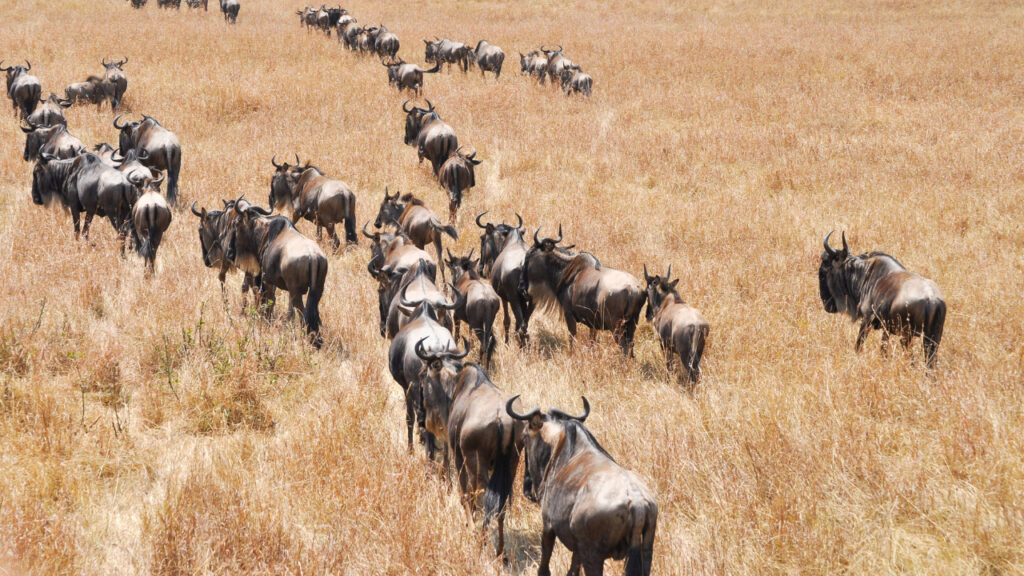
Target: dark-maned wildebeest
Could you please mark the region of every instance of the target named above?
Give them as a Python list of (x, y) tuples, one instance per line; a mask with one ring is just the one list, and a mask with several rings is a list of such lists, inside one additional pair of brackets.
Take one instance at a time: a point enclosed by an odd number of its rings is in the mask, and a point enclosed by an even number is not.
[(127, 79), (122, 68), (128, 61), (128, 57), (122, 60), (109, 62), (103, 59), (102, 63), (105, 68), (105, 72), (103, 83), (107, 98), (111, 100), (111, 110), (116, 109), (119, 105), (127, 88)]
[(340, 247), (341, 241), (335, 229), (336, 224), (344, 223), (346, 242), (353, 244), (358, 243), (356, 231), (356, 196), (345, 182), (328, 178), (315, 166), (290, 167), (286, 164), (276, 164), (276, 157), (271, 160), (276, 170), (271, 182), (270, 203), (271, 208), (283, 209), (287, 205), (292, 209), (291, 220), (296, 223), (302, 217), (316, 225), (317, 240), (322, 240), (322, 228), (326, 228), (336, 250)]
[(547, 58), (538, 51), (532, 51), (524, 56), (520, 51), (521, 75), (526, 75), (537, 78), (539, 82), (543, 84), (546, 73), (548, 61)]
[(225, 20), (233, 24), (236, 23), (238, 14), (240, 9), (240, 4), (238, 0), (220, 0), (220, 7)]
[(41, 153), (51, 154), (59, 159), (65, 159), (72, 158), (86, 151), (84, 144), (76, 137), (70, 134), (65, 124), (58, 124), (51, 127), (21, 126), (22, 131), (26, 134), (26, 144), (23, 156), (24, 161), (32, 161), (37, 159)]
[(123, 156), (132, 148), (141, 151), (145, 151), (147, 155), (144, 161), (147, 166), (163, 171), (167, 174), (167, 198), (172, 207), (176, 204), (178, 193), (178, 182), (181, 164), (181, 147), (176, 135), (166, 129), (154, 118), (143, 114), (143, 121), (133, 121), (119, 126), (118, 121), (121, 115), (117, 115), (112, 124), (120, 131), (119, 142), (119, 151)]
[(322, 342), (319, 307), (328, 271), (328, 262), (326, 256), (317, 243), (301, 234), (287, 217), (277, 216), (257, 206), (248, 206), (241, 210), (237, 200), (232, 208), (238, 216), (232, 223), (225, 257), (233, 264), (257, 278), (260, 295), (260, 305), (264, 306), (268, 317), (273, 313), (276, 289), (286, 290), (290, 294), (289, 320), (294, 319), (294, 312), (298, 310), (314, 347), (321, 348)]
[(456, 340), (460, 335), (460, 323), (465, 322), (480, 342), (480, 360), (489, 369), (496, 343), (493, 327), (501, 302), (500, 298), (488, 280), (481, 277), (478, 271), (479, 261), (472, 259), (473, 251), (467, 256), (456, 258), (449, 249), (446, 264), (451, 271), (454, 287), (466, 296), (464, 305), (454, 311), (454, 331)]
[(564, 68), (573, 64), (573, 62), (563, 55), (563, 48), (560, 44), (557, 50), (549, 49), (542, 46), (540, 50), (544, 53), (547, 59), (547, 68), (545, 72), (550, 79), (553, 85), (561, 80), (562, 76), (562, 72)]
[(418, 159), (421, 164), (424, 158), (430, 159), (434, 175), (437, 176), (443, 163), (458, 149), (458, 139), (453, 129), (441, 119), (431, 103), (427, 100), (428, 109), (416, 107), (408, 108), (408, 100), (403, 103), (403, 111), (407, 113), (404, 143), (410, 146), (417, 145), (418, 153)]
[(93, 151), (104, 163), (113, 168), (117, 168), (124, 162), (124, 158), (119, 155), (114, 147), (108, 143), (104, 142), (94, 146)]
[[(433, 459), (435, 448), (434, 438), (425, 428), (425, 415), (423, 409), (420, 376), (422, 368), (422, 361), (417, 353), (417, 346), (431, 354), (457, 350), (456, 344), (449, 330), (440, 324), (438, 312), (427, 300), (403, 311), (409, 315), (410, 320), (391, 342), (388, 355), (390, 372), (403, 391), (406, 401), (406, 415), (408, 446), (411, 453), (413, 445), (413, 424), (418, 424), (421, 430), (421, 438), (429, 456)], [(455, 307), (462, 296), (456, 293), (456, 303), (449, 306)]]
[(568, 95), (575, 93), (579, 93), (585, 96), (591, 96), (593, 80), (591, 76), (583, 72), (579, 66), (573, 65), (564, 67), (561, 74), (561, 86), (564, 92)]
[(818, 275), (821, 300), (827, 313), (846, 313), (852, 320), (861, 322), (855, 348), (858, 352), (872, 329), (883, 329), (883, 352), (887, 347), (889, 334), (900, 335), (902, 347), (907, 348), (915, 336), (922, 336), (924, 353), (929, 367), (934, 367), (936, 352), (942, 337), (947, 306), (936, 283), (919, 275), (909, 272), (893, 257), (879, 251), (852, 256), (843, 232), (841, 250), (831, 249), (829, 242), (830, 232), (825, 238)]
[(133, 235), (137, 253), (145, 260), (147, 271), (152, 272), (155, 267), (155, 258), (163, 235), (170, 225), (172, 218), (172, 213), (168, 204), (159, 189), (159, 185), (165, 179), (162, 173), (157, 179), (136, 179), (131, 181), (142, 188), (142, 193), (136, 201), (132, 209)]
[(433, 69), (424, 69), (416, 64), (407, 63), (402, 60), (382, 63), (388, 70), (389, 84), (394, 85), (400, 91), (404, 89), (412, 91), (417, 96), (421, 93), (423, 84), (423, 73), (436, 73), (439, 69), (439, 65), (435, 65)]
[(208, 11), (208, 0), (186, 0), (188, 7), (192, 9), (197, 9), (201, 7), (206, 11)]
[(441, 186), (447, 193), (449, 197), (449, 222), (455, 224), (457, 213), (462, 201), (463, 192), (475, 186), (475, 166), (482, 162), (476, 159), (476, 150), (468, 155), (462, 154), (460, 148), (449, 156), (442, 166), (438, 174), (438, 179)]
[(387, 313), (383, 326), (382, 335), (391, 340), (409, 321), (409, 315), (405, 312), (425, 301), (430, 303), (439, 316), (439, 322), (450, 332), (453, 328), (453, 323), (446, 297), (434, 283), (430, 276), (432, 269), (427, 260), (421, 259), (416, 264), (403, 273), (390, 270), (386, 267), (380, 270), (379, 280), (382, 284), (378, 295), (383, 298)]
[(679, 280), (670, 281), (671, 264), (664, 277), (648, 275), (646, 264), (644, 270), (644, 277), (647, 284), (647, 307), (646, 318), (651, 323), (659, 337), (667, 368), (671, 374), (673, 361), (676, 354), (680, 359), (687, 378), (691, 383), (697, 383), (700, 378), (700, 363), (709, 331), (709, 325), (698, 310), (685, 303), (675, 288)]
[(581, 567), (585, 576), (602, 576), (606, 558), (625, 559), (625, 576), (649, 576), (652, 564), (658, 509), (654, 496), (638, 476), (618, 465), (585, 426), (584, 422), (590, 412), (589, 402), (583, 397), (584, 412), (577, 417), (552, 408), (545, 414), (537, 408), (525, 414), (517, 414), (513, 408), (517, 395), (507, 401), (505, 411), (513, 418), (527, 423), (524, 433), (524, 496), (541, 505), (542, 519), (541, 555), (538, 575), (550, 575), (549, 565), (556, 538), (572, 552), (569, 574), (579, 574)]
[[(429, 244), (433, 244), (435, 251), (437, 264), (442, 261), (442, 234), (447, 234), (454, 240), (458, 239), (457, 230), (452, 226), (445, 226), (433, 211), (426, 207), (424, 202), (410, 193), (403, 195), (398, 190), (392, 197), (386, 187), (385, 196), (381, 203), (374, 225), (378, 228), (392, 222), (397, 223), (416, 247), (423, 249)], [(446, 277), (442, 267), (442, 280)]]
[(471, 53), (469, 61), (477, 66), (480, 69), (482, 77), (486, 71), (492, 72), (497, 80), (500, 76), (505, 54), (499, 47), (489, 43), (481, 39)]
[(592, 338), (599, 329), (612, 331), (616, 342), (627, 356), (631, 356), (635, 331), (647, 295), (637, 279), (624, 271), (602, 266), (594, 255), (584, 252), (572, 252), (556, 245), (563, 239), (560, 225), (558, 239), (538, 237), (539, 229), (534, 235), (534, 244), (525, 257), (525, 273), (521, 276), (520, 289), (540, 304), (559, 309), (564, 316), (570, 335), (570, 346), (575, 338), (578, 323), (590, 327)]
[(395, 224), (397, 228), (394, 233), (378, 232), (371, 234), (367, 231), (368, 221), (362, 229), (363, 234), (373, 241), (371, 245), (371, 260), (369, 268), (371, 274), (376, 280), (381, 270), (386, 270), (390, 273), (403, 273), (417, 264), (420, 259), (426, 260), (428, 265), (428, 274), (432, 281), (436, 281), (437, 263), (432, 255), (415, 245), (406, 234), (401, 225)]
[(504, 408), (509, 398), (489, 378), (483, 368), (473, 363), (461, 363), (468, 351), (430, 353), (417, 345), (416, 350), (423, 364), (420, 380), (422, 386), (427, 430), (438, 437), (446, 439), (452, 453), (465, 508), (472, 524), (478, 506), (478, 497), (482, 492), (484, 499), (484, 530), (492, 519), (498, 518), (496, 552), (499, 557), (504, 554), (504, 517), (511, 495), (523, 440), (524, 423), (511, 418)]
[(55, 196), (71, 211), (76, 240), (80, 232), (80, 214), (85, 213), (84, 227), (81, 232), (87, 238), (93, 216), (108, 217), (119, 234), (122, 243), (128, 230), (126, 225), (135, 196), (135, 188), (120, 172), (106, 165), (94, 154), (84, 153), (69, 159), (60, 159), (46, 152), (40, 154), (33, 171), (32, 198), (34, 203), (40, 205), (48, 204)]
[[(235, 219), (239, 218), (238, 213), (233, 209), (234, 201), (224, 201), (224, 209), (207, 211), (205, 207), (201, 211), (196, 209), (194, 201), (190, 208), (192, 213), (199, 218), (198, 234), (200, 241), (204, 265), (209, 268), (220, 267), (218, 277), (220, 282), (222, 294), (226, 302), (226, 276), (229, 271), (237, 269), (225, 256), (232, 226)], [(242, 270), (244, 276), (241, 288), (243, 299), (242, 308), (245, 309), (248, 292), (252, 290), (255, 300), (259, 303), (259, 297), (255, 278), (247, 272)]]
[(387, 58), (392, 60), (396, 57), (399, 50), (400, 44), (398, 37), (393, 33), (388, 30), (385, 26), (381, 25), (376, 34), (374, 40), (374, 52), (382, 59)]
[[(480, 222), (485, 212), (477, 215), (476, 224), (485, 231), (481, 236), (481, 248), (480, 271), (483, 276), (489, 278), (492, 286), (501, 299), (504, 315), (504, 329), (505, 343), (509, 344), (509, 334), (512, 316), (515, 318), (515, 329), (520, 345), (525, 345), (528, 339), (528, 324), (534, 308), (533, 300), (519, 289), (526, 256), (529, 246), (524, 239), (522, 218), (517, 213), (518, 225), (514, 227), (504, 223), (497, 224)], [(513, 316), (508, 311), (511, 307)]]
[(41, 85), (36, 77), (27, 73), (31, 70), (31, 63), (27, 61), (25, 66), (2, 67), (3, 60), (0, 60), (0, 71), (6, 72), (7, 88), (7, 93), (17, 114), (22, 118), (29, 116), (35, 109), (41, 97)]
[(70, 100), (60, 98), (55, 94), (51, 93), (49, 97), (45, 100), (40, 100), (40, 104), (35, 111), (26, 117), (26, 121), (30, 126), (43, 127), (48, 127), (60, 124), (66, 125), (67, 122), (62, 110), (71, 106), (72, 104)]

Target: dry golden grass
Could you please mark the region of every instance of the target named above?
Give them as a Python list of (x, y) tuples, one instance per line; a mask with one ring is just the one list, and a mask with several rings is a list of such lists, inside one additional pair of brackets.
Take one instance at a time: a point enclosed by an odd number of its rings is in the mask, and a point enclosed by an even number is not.
[[(595, 405), (589, 426), (619, 462), (643, 476), (657, 494), (661, 510), (654, 574), (858, 573), (961, 574), (1024, 573), (1024, 314), (1021, 306), (1024, 193), (1023, 5), (1013, 2), (733, 2), (686, 0), (383, 3), (360, 0), (346, 6), (364, 22), (384, 22), (400, 36), (406, 60), (422, 62), (421, 37), (488, 38), (509, 54), (501, 82), (456, 73), (427, 77), (425, 94), (484, 161), (461, 213), (459, 251), (478, 245), (472, 214), (485, 209), (510, 221), (519, 210), (529, 226), (564, 224), (567, 239), (638, 276), (644, 262), (661, 272), (670, 262), (681, 278), (680, 291), (712, 324), (703, 383), (690, 395), (666, 374), (650, 326), (640, 326), (635, 361), (622, 360), (607, 334), (568, 353), (564, 325), (552, 317), (534, 321), (535, 352), (499, 346), (493, 380), (543, 406), (577, 407), (582, 393)], [(109, 223), (98, 221), (92, 243), (74, 242), (68, 216), (32, 205), (17, 120), (7, 112), (0, 124), (0, 525), (0, 574), (495, 574), (505, 572), (478, 531), (466, 525), (457, 497), (421, 457), (405, 450), (402, 398), (387, 370), (364, 243), (332, 257), (322, 312), (328, 342), (320, 353), (303, 344), (298, 328), (241, 314), (237, 275), (224, 305), (214, 271), (203, 268), (192, 215), (178, 211), (158, 256), (158, 274), (148, 280), (138, 258), (119, 259)], [(119, 0), (5, 1), (0, 22), (0, 58), (31, 60), (47, 94), (100, 69), (101, 58), (129, 56), (126, 109), (155, 116), (182, 138), (182, 199), (211, 206), (242, 193), (265, 204), (272, 154), (296, 151), (354, 187), (360, 221), (373, 217), (385, 186), (415, 192), (443, 211), (444, 196), (401, 138), (401, 103), (378, 63), (346, 54), (334, 40), (301, 31), (293, 12), (303, 1), (244, 0), (237, 27), (227, 27), (216, 12), (133, 10)], [(847, 229), (854, 250), (884, 249), (940, 285), (950, 310), (934, 379), (914, 353), (882, 358), (874, 335), (861, 355), (852, 352), (855, 327), (821, 309), (815, 275), (822, 237), (831, 228)], [(558, 43), (596, 79), (591, 100), (571, 99), (519, 77), (516, 54), (544, 43)], [(533, 573), (538, 553), (540, 513), (517, 489), (509, 520), (512, 573)], [(109, 110), (83, 106), (68, 111), (71, 130), (88, 144), (116, 139)], [(553, 568), (563, 574), (569, 555), (558, 546)]]

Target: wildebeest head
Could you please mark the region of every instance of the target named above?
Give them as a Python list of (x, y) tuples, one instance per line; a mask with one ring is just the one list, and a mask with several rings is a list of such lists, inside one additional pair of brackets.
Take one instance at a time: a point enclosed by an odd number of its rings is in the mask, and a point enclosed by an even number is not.
[(16, 65), (11, 67), (2, 67), (3, 60), (0, 60), (0, 71), (6, 72), (7, 76), (7, 87), (9, 92), (11, 85), (16, 77), (31, 70), (31, 64), (26, 59), (25, 66)]
[(449, 268), (453, 282), (457, 283), (464, 274), (470, 274), (470, 278), (475, 279), (479, 277), (478, 271), (480, 259), (473, 259), (473, 248), (468, 255), (460, 257), (454, 256), (450, 250), (446, 250), (448, 256), (444, 264)]
[(464, 350), (426, 351), (422, 343), (429, 338), (425, 337), (416, 343), (414, 349), (422, 364), (419, 381), (421, 389), (422, 401), (425, 411), (426, 426), (428, 430), (438, 431), (447, 429), (448, 415), (457, 380), (462, 367), (462, 360), (469, 354), (469, 340), (463, 339)]
[(301, 174), (305, 167), (300, 166), (300, 160), (296, 152), (295, 157), (296, 163), (292, 165), (286, 162), (279, 164), (276, 161), (276, 155), (273, 156), (271, 162), (275, 169), (275, 173), (272, 177), (269, 198), (269, 206), (272, 208), (279, 208), (291, 200), (293, 190)]
[(554, 445), (561, 437), (564, 423), (568, 421), (584, 422), (590, 413), (590, 404), (586, 398), (582, 397), (584, 409), (583, 413), (575, 416), (556, 409), (551, 409), (545, 414), (538, 407), (525, 414), (518, 414), (513, 407), (515, 402), (521, 395), (515, 395), (506, 402), (506, 411), (510, 417), (529, 423), (524, 430), (524, 495), (533, 502), (539, 501), (543, 491), (544, 473), (549, 463)]
[(234, 201), (223, 201), (225, 209), (208, 211), (205, 207), (200, 211), (196, 209), (195, 200), (190, 207), (192, 213), (199, 218), (198, 232), (202, 251), (204, 266), (209, 267), (221, 264), (224, 257), (223, 242), (228, 226), (227, 219), (232, 212)]
[(480, 238), (480, 275), (489, 276), (491, 267), (504, 246), (509, 235), (514, 231), (521, 231), (523, 224), (522, 217), (516, 212), (518, 224), (514, 227), (503, 222), (497, 224), (491, 223), (482, 223), (481, 218), (488, 212), (482, 212), (475, 218), (476, 223), (483, 231)]
[(646, 320), (652, 321), (656, 312), (667, 298), (678, 297), (678, 294), (675, 289), (680, 279), (670, 280), (671, 272), (671, 264), (670, 264), (664, 277), (656, 275), (649, 275), (645, 264), (643, 270), (645, 279), (647, 286), (647, 303)]
[(102, 64), (106, 70), (108, 77), (115, 71), (119, 72), (123, 72), (123, 67), (128, 61), (127, 56), (124, 60), (107, 62), (105, 58), (102, 60)]
[[(524, 258), (523, 273), (520, 278), (519, 291), (524, 294), (530, 293), (532, 283), (539, 282), (540, 286), (552, 289), (557, 285), (560, 274), (572, 257), (570, 251), (576, 245), (559, 246), (563, 238), (561, 225), (559, 225), (558, 238), (539, 238), (539, 227), (535, 232), (533, 238), (533, 244), (527, 252)], [(541, 293), (542, 301), (554, 302), (554, 294)]]
[(440, 42), (439, 40), (431, 41), (424, 39), (422, 40), (425, 44), (425, 61), (430, 62), (436, 62), (437, 59), (438, 49)]
[(380, 228), (386, 224), (391, 223), (397, 223), (399, 218), (406, 208), (406, 204), (402, 202), (400, 198), (401, 192), (397, 190), (395, 195), (389, 195), (389, 191), (386, 186), (385, 192), (385, 196), (381, 203), (377, 217), (374, 223), (375, 227)]
[(841, 250), (835, 250), (829, 244), (829, 238), (835, 231), (831, 231), (824, 239), (824, 251), (821, 256), (821, 263), (818, 271), (820, 296), (827, 313), (836, 313), (842, 310), (847, 310), (846, 300), (849, 296), (848, 291), (845, 287), (848, 281), (843, 272), (843, 265), (851, 254), (843, 231), (842, 238), (843, 246)]
[(405, 129), (405, 135), (404, 144), (411, 145), (416, 142), (423, 124), (423, 118), (427, 115), (433, 113), (436, 115), (435, 109), (429, 100), (426, 101), (428, 107), (426, 109), (417, 107), (408, 108), (409, 99), (402, 104), (403, 111), (407, 114)]
[(21, 130), (26, 134), (26, 143), (23, 155), (24, 161), (30, 161), (37, 158), (41, 147), (50, 139), (53, 134), (64, 126), (58, 125), (47, 127), (41, 126), (37, 126), (26, 120), (24, 125), (21, 126)]
[(127, 153), (131, 149), (135, 147), (137, 133), (141, 124), (141, 121), (133, 121), (118, 125), (118, 121), (123, 114), (118, 114), (113, 121), (113, 126), (120, 131), (119, 138), (119, 150), (122, 155)]
[(60, 183), (53, 169), (59, 162), (56, 157), (46, 153), (41, 153), (33, 169), (33, 174), (31, 194), (33, 202), (38, 205), (48, 204), (51, 198), (55, 195), (60, 194)]

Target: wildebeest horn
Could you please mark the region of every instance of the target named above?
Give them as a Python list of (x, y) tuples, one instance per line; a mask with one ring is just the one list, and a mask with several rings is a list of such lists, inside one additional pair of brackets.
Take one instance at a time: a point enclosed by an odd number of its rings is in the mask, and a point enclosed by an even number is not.
[(446, 248), (446, 250), (448, 257), (448, 262), (454, 262), (456, 259), (452, 253), (451, 252), (450, 248)]
[(192, 213), (196, 216), (201, 218), (202, 217), (202, 213), (196, 210), (195, 205), (196, 207), (196, 201), (193, 201), (190, 207)]
[(664, 279), (667, 281), (670, 279), (671, 273), (671, 267), (672, 267), (671, 263), (670, 263), (667, 269), (667, 271)]
[(534, 242), (535, 245), (539, 245), (541, 242), (539, 238), (539, 232), (541, 228), (539, 226), (535, 231), (533, 236)]
[(35, 128), (30, 124), (28, 124), (28, 126), (23, 125), (19, 126), (23, 132), (27, 134), (30, 133), (34, 132)]
[(643, 269), (643, 273), (645, 281), (649, 284), (652, 280), (652, 277), (648, 274), (648, 270), (647, 269), (646, 264), (644, 264)]
[[(295, 164), (297, 167), (300, 163), (300, 160), (298, 154), (293, 152), (296, 161)], [(308, 163), (307, 161), (307, 165), (308, 167)]]
[(564, 49), (562, 45), (558, 45), (558, 51), (556, 52), (562, 52)]
[(520, 214), (516, 213), (518, 224), (516, 227), (517, 231), (521, 229), (523, 225), (523, 220)]
[(26, 71), (30, 71), (32, 67), (30, 62), (27, 59), (26, 62)]
[(145, 178), (137, 173), (131, 173), (128, 177), (128, 181), (135, 186), (140, 186), (144, 182)]
[(402, 108), (404, 112), (408, 113), (412, 111), (407, 107), (407, 105), (410, 100), (405, 100), (407, 101), (403, 102)]
[(362, 231), (363, 235), (370, 239), (377, 240), (379, 237), (379, 233), (373, 234), (371, 236), (371, 234), (367, 232), (367, 226), (369, 225), (369, 221), (366, 221), (363, 226)]
[(126, 160), (123, 156), (116, 151), (111, 152), (111, 160), (115, 162), (122, 163)]
[(408, 301), (406, 294), (409, 284), (406, 284), (402, 289), (400, 293), (400, 299), (399, 301), (402, 306), (412, 309), (416, 307), (419, 303)]
[(158, 177), (156, 178), (150, 179), (150, 184), (157, 185), (161, 184), (166, 178), (166, 174), (157, 170)]
[(465, 358), (469, 353), (470, 347), (468, 339), (464, 335), (463, 339), (463, 349), (461, 352), (456, 349), (455, 353), (450, 351), (443, 354), (450, 358), (456, 360), (461, 360)]
[(239, 209), (239, 206), (241, 202), (244, 198), (244, 192), (238, 199), (234, 201), (233, 206), (234, 211), (239, 214), (243, 214), (243, 211)]
[(582, 423), (586, 420), (590, 413), (590, 405), (588, 401), (585, 396), (581, 396), (583, 403), (584, 411), (581, 415), (575, 416), (568, 415), (571, 419), (576, 420)]
[(558, 238), (554, 240), (555, 245), (556, 244), (560, 243), (563, 239), (562, 226), (563, 225), (559, 224), (558, 234)]
[(423, 361), (427, 363), (431, 363), (436, 360), (440, 358), (440, 355), (434, 354), (428, 354), (425, 350), (422, 343), (430, 337), (423, 337), (414, 345), (414, 350), (418, 357)]
[(120, 125), (119, 126), (118, 121), (123, 114), (118, 114), (113, 121), (113, 125), (116, 129), (120, 130), (124, 128), (126, 125)]
[(824, 248), (826, 252), (829, 256), (834, 256), (837, 252), (829, 246), (829, 239), (834, 232), (834, 229), (828, 233), (824, 239)]
[(128, 57), (126, 57), (126, 58), (116, 63), (120, 67), (124, 65), (129, 61)]
[(106, 62), (105, 56), (102, 60), (102, 65), (105, 67), (109, 66), (108, 65), (107, 60)]
[(448, 284), (451, 289), (455, 295), (455, 301), (450, 304), (446, 303), (439, 306), (441, 308), (447, 310), (454, 310), (458, 308), (463, 304), (465, 300), (465, 296), (455, 288), (455, 286), (449, 282)]
[(142, 161), (147, 160), (150, 156), (149, 151), (143, 148), (139, 148), (135, 150), (137, 158)]
[(8, 71), (13, 67), (4, 67), (2, 66), (3, 62), (3, 60), (0, 60), (0, 71), (4, 71), (4, 72)]
[(369, 262), (367, 268), (370, 274), (376, 279), (380, 273), (380, 269), (373, 265), (378, 260), (378, 256), (374, 256)]
[(481, 217), (488, 213), (488, 211), (484, 211), (479, 214), (478, 215), (475, 220), (475, 221), (479, 228), (485, 229), (488, 227), (480, 222)]
[(430, 99), (427, 99), (425, 100), (428, 106), (428, 111), (434, 111), (434, 107), (430, 101), (428, 100)]
[(843, 253), (848, 254), (849, 254), (849, 249), (845, 236), (845, 230), (844, 232), (843, 230), (842, 235)]
[(513, 407), (516, 400), (520, 398), (521, 394), (517, 394), (509, 399), (506, 403), (506, 413), (514, 419), (526, 421), (531, 419), (541, 413), (540, 408), (535, 408), (527, 414), (520, 414), (516, 413)]
[(472, 260), (472, 257), (475, 250), (475, 248), (471, 248), (471, 249), (470, 253), (466, 256), (466, 260)]
[(276, 154), (274, 154), (271, 161), (272, 165), (277, 169), (281, 169), (283, 165), (276, 163)]
[(73, 104), (73, 103), (70, 99), (66, 98), (62, 99), (58, 99), (58, 103), (61, 107), (66, 108), (70, 108)]
[(247, 212), (252, 212), (258, 214), (262, 216), (269, 216), (273, 214), (273, 212), (251, 203), (246, 209)]

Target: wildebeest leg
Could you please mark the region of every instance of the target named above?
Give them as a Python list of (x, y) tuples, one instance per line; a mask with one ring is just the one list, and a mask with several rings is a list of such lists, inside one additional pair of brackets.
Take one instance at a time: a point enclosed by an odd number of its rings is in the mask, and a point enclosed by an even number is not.
[(890, 334), (888, 330), (882, 330), (880, 350), (884, 358), (888, 358), (890, 354)]
[(624, 354), (625, 355), (630, 358), (634, 357), (634, 345), (636, 325), (634, 321), (627, 320), (624, 326), (624, 329), (621, 338), (622, 338), (621, 347)]
[(442, 284), (446, 283), (446, 270), (447, 266), (443, 264), (445, 262), (442, 256), (441, 234), (439, 230), (434, 229), (432, 233), (433, 235), (433, 240), (437, 261), (439, 263), (442, 277)]
[(288, 318), (289, 322), (293, 321), (295, 312), (297, 310), (299, 314), (300, 322), (304, 323), (304, 316), (305, 312), (302, 299), (303, 295), (303, 290), (298, 290), (296, 291), (290, 291), (290, 304)]
[(80, 236), (80, 214), (78, 210), (73, 207), (71, 209), (71, 213), (73, 221), (74, 231), (75, 235), (75, 239), (78, 240)]
[(469, 525), (472, 526), (474, 521), (469, 499), (470, 491), (468, 469), (466, 468), (465, 461), (462, 451), (458, 445), (453, 446), (454, 458), (454, 464), (458, 475), (459, 485), (462, 496), (462, 501), (467, 517)]
[(90, 212), (86, 212), (83, 227), (82, 233), (83, 237), (87, 240), (89, 239), (89, 231), (91, 222), (94, 214)]
[(855, 351), (860, 352), (861, 348), (871, 329), (872, 325), (870, 319), (865, 318), (862, 322), (859, 331), (855, 346)]
[(582, 566), (586, 576), (603, 576), (604, 564), (604, 559), (596, 555), (589, 555), (582, 560)]
[[(507, 300), (502, 299), (503, 314), (504, 318), (503, 319), (505, 342), (507, 346), (509, 343), (509, 334), (510, 330), (511, 320), (509, 313), (509, 305)], [(517, 320), (517, 328), (518, 326), (518, 318)]]
[(414, 407), (410, 396), (406, 390), (406, 419), (407, 425), (408, 449), (411, 455), (413, 448), (413, 430), (415, 422), (415, 416)]
[(579, 576), (580, 571), (581, 567), (581, 560), (580, 555), (577, 551), (573, 551), (570, 562), (570, 566), (566, 576)]
[(271, 319), (272, 317), (275, 304), (275, 299), (276, 289), (272, 284), (266, 283), (268, 284), (260, 286), (260, 293), (259, 291), (260, 300), (259, 305), (264, 308), (264, 314), (266, 319)]
[(571, 312), (567, 311), (564, 315), (567, 326), (570, 336), (569, 340), (569, 344), (570, 350), (574, 350), (573, 349), (577, 334), (577, 324), (575, 319)]
[(542, 532), (541, 549), (541, 558), (538, 567), (538, 576), (550, 576), (550, 562), (555, 542), (556, 535), (551, 528), (545, 527)]
[(335, 229), (335, 224), (332, 223), (327, 226), (328, 233), (332, 240), (334, 251), (336, 252), (340, 249), (341, 241)]

